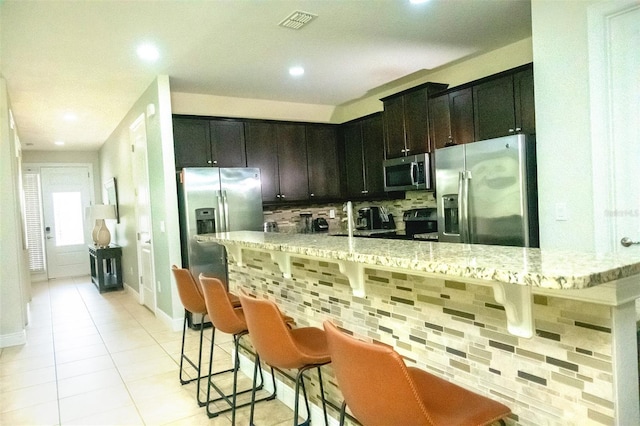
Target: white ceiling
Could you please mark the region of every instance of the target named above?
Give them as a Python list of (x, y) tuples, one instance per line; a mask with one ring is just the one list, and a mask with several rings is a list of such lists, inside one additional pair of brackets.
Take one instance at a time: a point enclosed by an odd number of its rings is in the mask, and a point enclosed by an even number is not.
[[(0, 6), (0, 69), (7, 82), (10, 100), (24, 149), (96, 150), (104, 142), (136, 100), (158, 74), (170, 75), (171, 91), (330, 105), (339, 105), (365, 96), (377, 87), (414, 73), (422, 72), (492, 50), (531, 36), (531, 9), (529, 0), (434, 0), (415, 6), (407, 0), (209, 0), (121, 1), (5, 0)], [(300, 31), (277, 25), (296, 9), (319, 16)], [(145, 41), (156, 43), (162, 57), (154, 64), (141, 62), (136, 55), (137, 45)], [(286, 71), (291, 65), (303, 65), (307, 71), (303, 77), (291, 78)], [(69, 122), (62, 118), (67, 113), (75, 113), (79, 119)], [(57, 140), (65, 141), (65, 148), (59, 148), (52, 143)]]

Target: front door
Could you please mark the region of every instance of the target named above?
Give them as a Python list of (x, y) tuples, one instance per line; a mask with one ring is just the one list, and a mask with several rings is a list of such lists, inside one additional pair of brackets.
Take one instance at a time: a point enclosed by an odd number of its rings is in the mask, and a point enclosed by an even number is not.
[(148, 172), (146, 127), (145, 122), (145, 116), (141, 115), (130, 127), (130, 140), (133, 150), (133, 182), (135, 187), (136, 203), (135, 209), (136, 213), (138, 265), (140, 288), (140, 302), (155, 313), (156, 301), (152, 245), (152, 228)]
[(91, 175), (89, 167), (85, 166), (77, 167), (42, 167), (41, 172), (45, 244), (47, 263), (47, 274), (49, 279), (63, 277), (89, 274), (88, 245), (90, 241), (90, 232), (92, 224), (86, 224), (84, 211), (90, 204)]

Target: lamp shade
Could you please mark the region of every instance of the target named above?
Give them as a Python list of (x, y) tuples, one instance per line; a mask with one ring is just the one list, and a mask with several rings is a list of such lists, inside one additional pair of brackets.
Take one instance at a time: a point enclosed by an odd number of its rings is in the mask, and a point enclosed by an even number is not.
[(115, 207), (112, 205), (97, 204), (91, 207), (91, 215), (93, 219), (116, 219)]

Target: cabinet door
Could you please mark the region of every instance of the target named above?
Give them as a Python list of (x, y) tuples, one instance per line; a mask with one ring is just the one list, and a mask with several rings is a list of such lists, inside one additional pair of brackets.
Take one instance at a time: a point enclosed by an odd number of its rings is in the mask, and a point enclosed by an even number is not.
[(246, 167), (245, 137), (244, 132), (244, 123), (240, 121), (228, 120), (210, 120), (210, 128), (213, 164), (220, 167)]
[(181, 169), (184, 167), (205, 167), (211, 165), (211, 153), (209, 120), (180, 118), (173, 118), (174, 147), (176, 168)]
[(513, 76), (509, 75), (474, 86), (473, 90), (474, 112), (475, 131), (477, 140), (484, 140), (508, 135), (514, 133), (515, 129), (515, 114), (513, 80)]
[(346, 124), (342, 126), (342, 132), (344, 147), (345, 178), (346, 182), (345, 188), (347, 197), (358, 197), (362, 196), (365, 189), (364, 172), (364, 164), (362, 130), (362, 123), (358, 123)]
[(473, 100), (472, 89), (468, 88), (449, 93), (450, 122), (451, 128), (451, 134), (453, 143), (458, 144), (463, 144), (475, 141), (474, 129)]
[(516, 127), (521, 129), (520, 131), (527, 134), (535, 134), (535, 112), (534, 89), (534, 82), (533, 69), (531, 68), (526, 70), (519, 72), (514, 75), (514, 91), (515, 105)]
[(427, 93), (426, 89), (408, 93), (404, 97), (404, 112), (405, 128), (406, 154), (416, 154), (430, 152), (428, 127)]
[(276, 131), (277, 142), (280, 197), (280, 201), (289, 201), (304, 200), (308, 198), (309, 193), (307, 163), (307, 154), (305, 136), (305, 126), (296, 124), (276, 124)]
[(362, 136), (364, 157), (365, 175), (365, 189), (369, 195), (374, 194), (384, 194), (384, 173), (383, 169), (384, 153), (384, 147), (383, 126), (381, 114), (376, 116), (363, 120)]
[(444, 94), (429, 100), (429, 124), (431, 136), (431, 142), (434, 149), (442, 148), (451, 143), (451, 131), (449, 111), (449, 99), (448, 94)]
[(307, 164), (309, 181), (309, 195), (310, 199), (319, 199), (338, 198), (340, 195), (340, 183), (338, 157), (337, 136), (337, 130), (335, 126), (313, 125), (307, 125), (306, 130), (307, 156), (308, 160)]
[(386, 148), (386, 158), (394, 158), (401, 157), (406, 155), (405, 138), (405, 121), (403, 96), (399, 96), (384, 101), (384, 110), (383, 114), (384, 124), (384, 136)]
[(278, 167), (276, 130), (275, 125), (268, 123), (251, 122), (245, 123), (247, 158), (247, 166), (260, 168), (261, 176), (262, 196), (263, 202), (273, 202), (279, 199)]

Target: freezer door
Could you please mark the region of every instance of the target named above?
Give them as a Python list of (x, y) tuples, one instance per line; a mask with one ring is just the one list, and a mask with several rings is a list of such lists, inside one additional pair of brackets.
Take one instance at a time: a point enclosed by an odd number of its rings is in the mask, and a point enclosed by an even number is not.
[(461, 242), (460, 203), (461, 201), (459, 192), (460, 182), (460, 174), (464, 169), (464, 157), (465, 145), (437, 149), (435, 153), (436, 181), (436, 188), (439, 242)]
[(472, 143), (466, 146), (466, 163), (468, 182), (468, 206), (471, 243), (517, 246), (529, 246), (528, 240), (527, 189), (525, 147), (526, 139), (524, 135), (515, 135)]
[(219, 229), (224, 232), (246, 230), (255, 231), (261, 231), (263, 227), (262, 194), (261, 189), (260, 170), (256, 168), (220, 168), (221, 194), (221, 201), (220, 205), (222, 222)]

